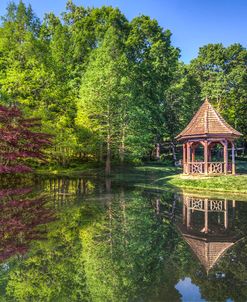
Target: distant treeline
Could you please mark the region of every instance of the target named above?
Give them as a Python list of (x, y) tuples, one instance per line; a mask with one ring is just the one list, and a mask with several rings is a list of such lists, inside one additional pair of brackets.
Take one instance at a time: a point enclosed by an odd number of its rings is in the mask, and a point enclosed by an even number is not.
[(225, 48), (222, 44), (209, 44), (199, 49), (199, 55), (187, 66), (179, 60), (180, 50), (171, 44), (171, 32), (162, 28), (157, 21), (145, 16), (139, 16), (130, 21), (116, 8), (104, 6), (100, 8), (87, 8), (75, 5), (72, 1), (68, 1), (65, 11), (60, 17), (48, 12), (42, 21), (37, 18), (31, 7), (20, 1), (18, 5), (12, 2), (8, 6), (0, 27), (0, 103), (6, 105), (17, 104), (28, 117), (41, 117), (43, 124), (43, 131), (54, 135), (54, 145), (50, 152), (50, 161), (67, 165), (73, 160), (88, 161), (104, 161), (109, 172), (112, 160), (116, 163), (139, 161), (148, 157), (156, 144), (166, 141), (174, 142), (174, 138), (188, 122), (207, 95), (213, 104), (222, 114), (231, 125), (244, 134), (243, 143), (247, 138), (247, 49), (237, 43)]

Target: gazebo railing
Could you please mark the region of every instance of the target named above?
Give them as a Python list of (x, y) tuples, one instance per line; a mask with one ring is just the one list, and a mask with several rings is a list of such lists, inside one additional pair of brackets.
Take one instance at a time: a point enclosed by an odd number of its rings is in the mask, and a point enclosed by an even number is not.
[[(232, 163), (230, 162), (228, 162), (227, 167), (226, 166), (225, 162), (208, 162), (207, 165), (207, 173), (210, 174), (219, 174), (232, 173)], [(185, 168), (186, 174), (204, 174), (206, 173), (205, 164), (206, 166), (205, 162), (188, 162), (190, 163), (185, 164)], [(227, 169), (227, 171), (226, 172), (226, 167)]]
[(203, 162), (189, 162), (187, 165), (187, 174), (204, 174), (205, 168), (205, 163)]
[(211, 174), (221, 174), (225, 173), (225, 163), (223, 162), (208, 162), (208, 173)]
[[(210, 199), (198, 197), (190, 196), (185, 196), (185, 204), (187, 207), (189, 209), (201, 211), (214, 212), (223, 212), (227, 210), (225, 199), (220, 199), (218, 200), (214, 199)], [(206, 205), (207, 202), (207, 207)]]

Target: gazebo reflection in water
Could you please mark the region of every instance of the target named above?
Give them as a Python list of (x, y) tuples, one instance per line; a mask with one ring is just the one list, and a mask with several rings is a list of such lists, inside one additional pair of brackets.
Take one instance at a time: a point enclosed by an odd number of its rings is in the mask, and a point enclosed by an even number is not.
[(182, 197), (183, 201), (182, 221), (176, 223), (177, 227), (181, 234), (201, 263), (204, 267), (207, 273), (214, 266), (224, 253), (238, 241), (242, 238), (234, 232), (235, 211), (236, 212), (237, 201), (233, 200), (205, 198), (202, 197), (184, 193)]

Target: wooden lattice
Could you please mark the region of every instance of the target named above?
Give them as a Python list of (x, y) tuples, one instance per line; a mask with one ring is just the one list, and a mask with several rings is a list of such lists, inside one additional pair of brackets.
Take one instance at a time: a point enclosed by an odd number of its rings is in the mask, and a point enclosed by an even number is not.
[(200, 162), (198, 163), (192, 163), (191, 166), (191, 173), (194, 174), (203, 174), (203, 167), (204, 163)]
[(224, 200), (220, 200), (206, 199), (198, 197), (193, 197), (189, 196), (185, 198), (186, 206), (194, 210), (201, 210), (205, 211), (206, 210), (206, 206), (205, 203), (208, 202), (208, 211), (217, 212), (221, 212), (225, 210), (224, 205)]
[(210, 200), (210, 210), (213, 211), (217, 212), (218, 211), (223, 211), (223, 201), (221, 200)]
[(209, 163), (209, 173), (216, 174), (220, 174), (224, 173), (224, 163), (222, 162), (213, 162)]
[(203, 210), (204, 208), (204, 200), (202, 199), (197, 198), (193, 198), (191, 201), (191, 207), (192, 209), (196, 209)]

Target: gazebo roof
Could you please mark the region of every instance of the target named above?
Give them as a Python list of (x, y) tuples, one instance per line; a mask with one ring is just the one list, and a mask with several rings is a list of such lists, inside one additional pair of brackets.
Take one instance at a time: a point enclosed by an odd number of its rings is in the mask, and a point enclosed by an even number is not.
[(242, 134), (229, 125), (223, 118), (214, 108), (210, 103), (206, 97), (204, 102), (199, 109), (185, 129), (176, 137), (177, 140), (181, 140), (191, 138), (223, 137), (227, 137), (236, 138), (242, 135)]
[(220, 241), (216, 242), (212, 241), (212, 242), (198, 238), (190, 236), (187, 236), (183, 234), (183, 236), (185, 240), (189, 245), (201, 263), (204, 267), (207, 273), (208, 273), (211, 268), (213, 268), (213, 267), (229, 248), (234, 245), (234, 241)]
[(205, 269), (207, 273), (214, 267), (219, 260), (225, 253), (232, 246), (241, 239), (235, 236), (230, 234), (220, 235), (208, 235), (201, 233), (202, 234), (197, 234), (192, 231), (187, 229), (183, 224), (177, 223), (176, 225), (178, 230), (184, 239)]

